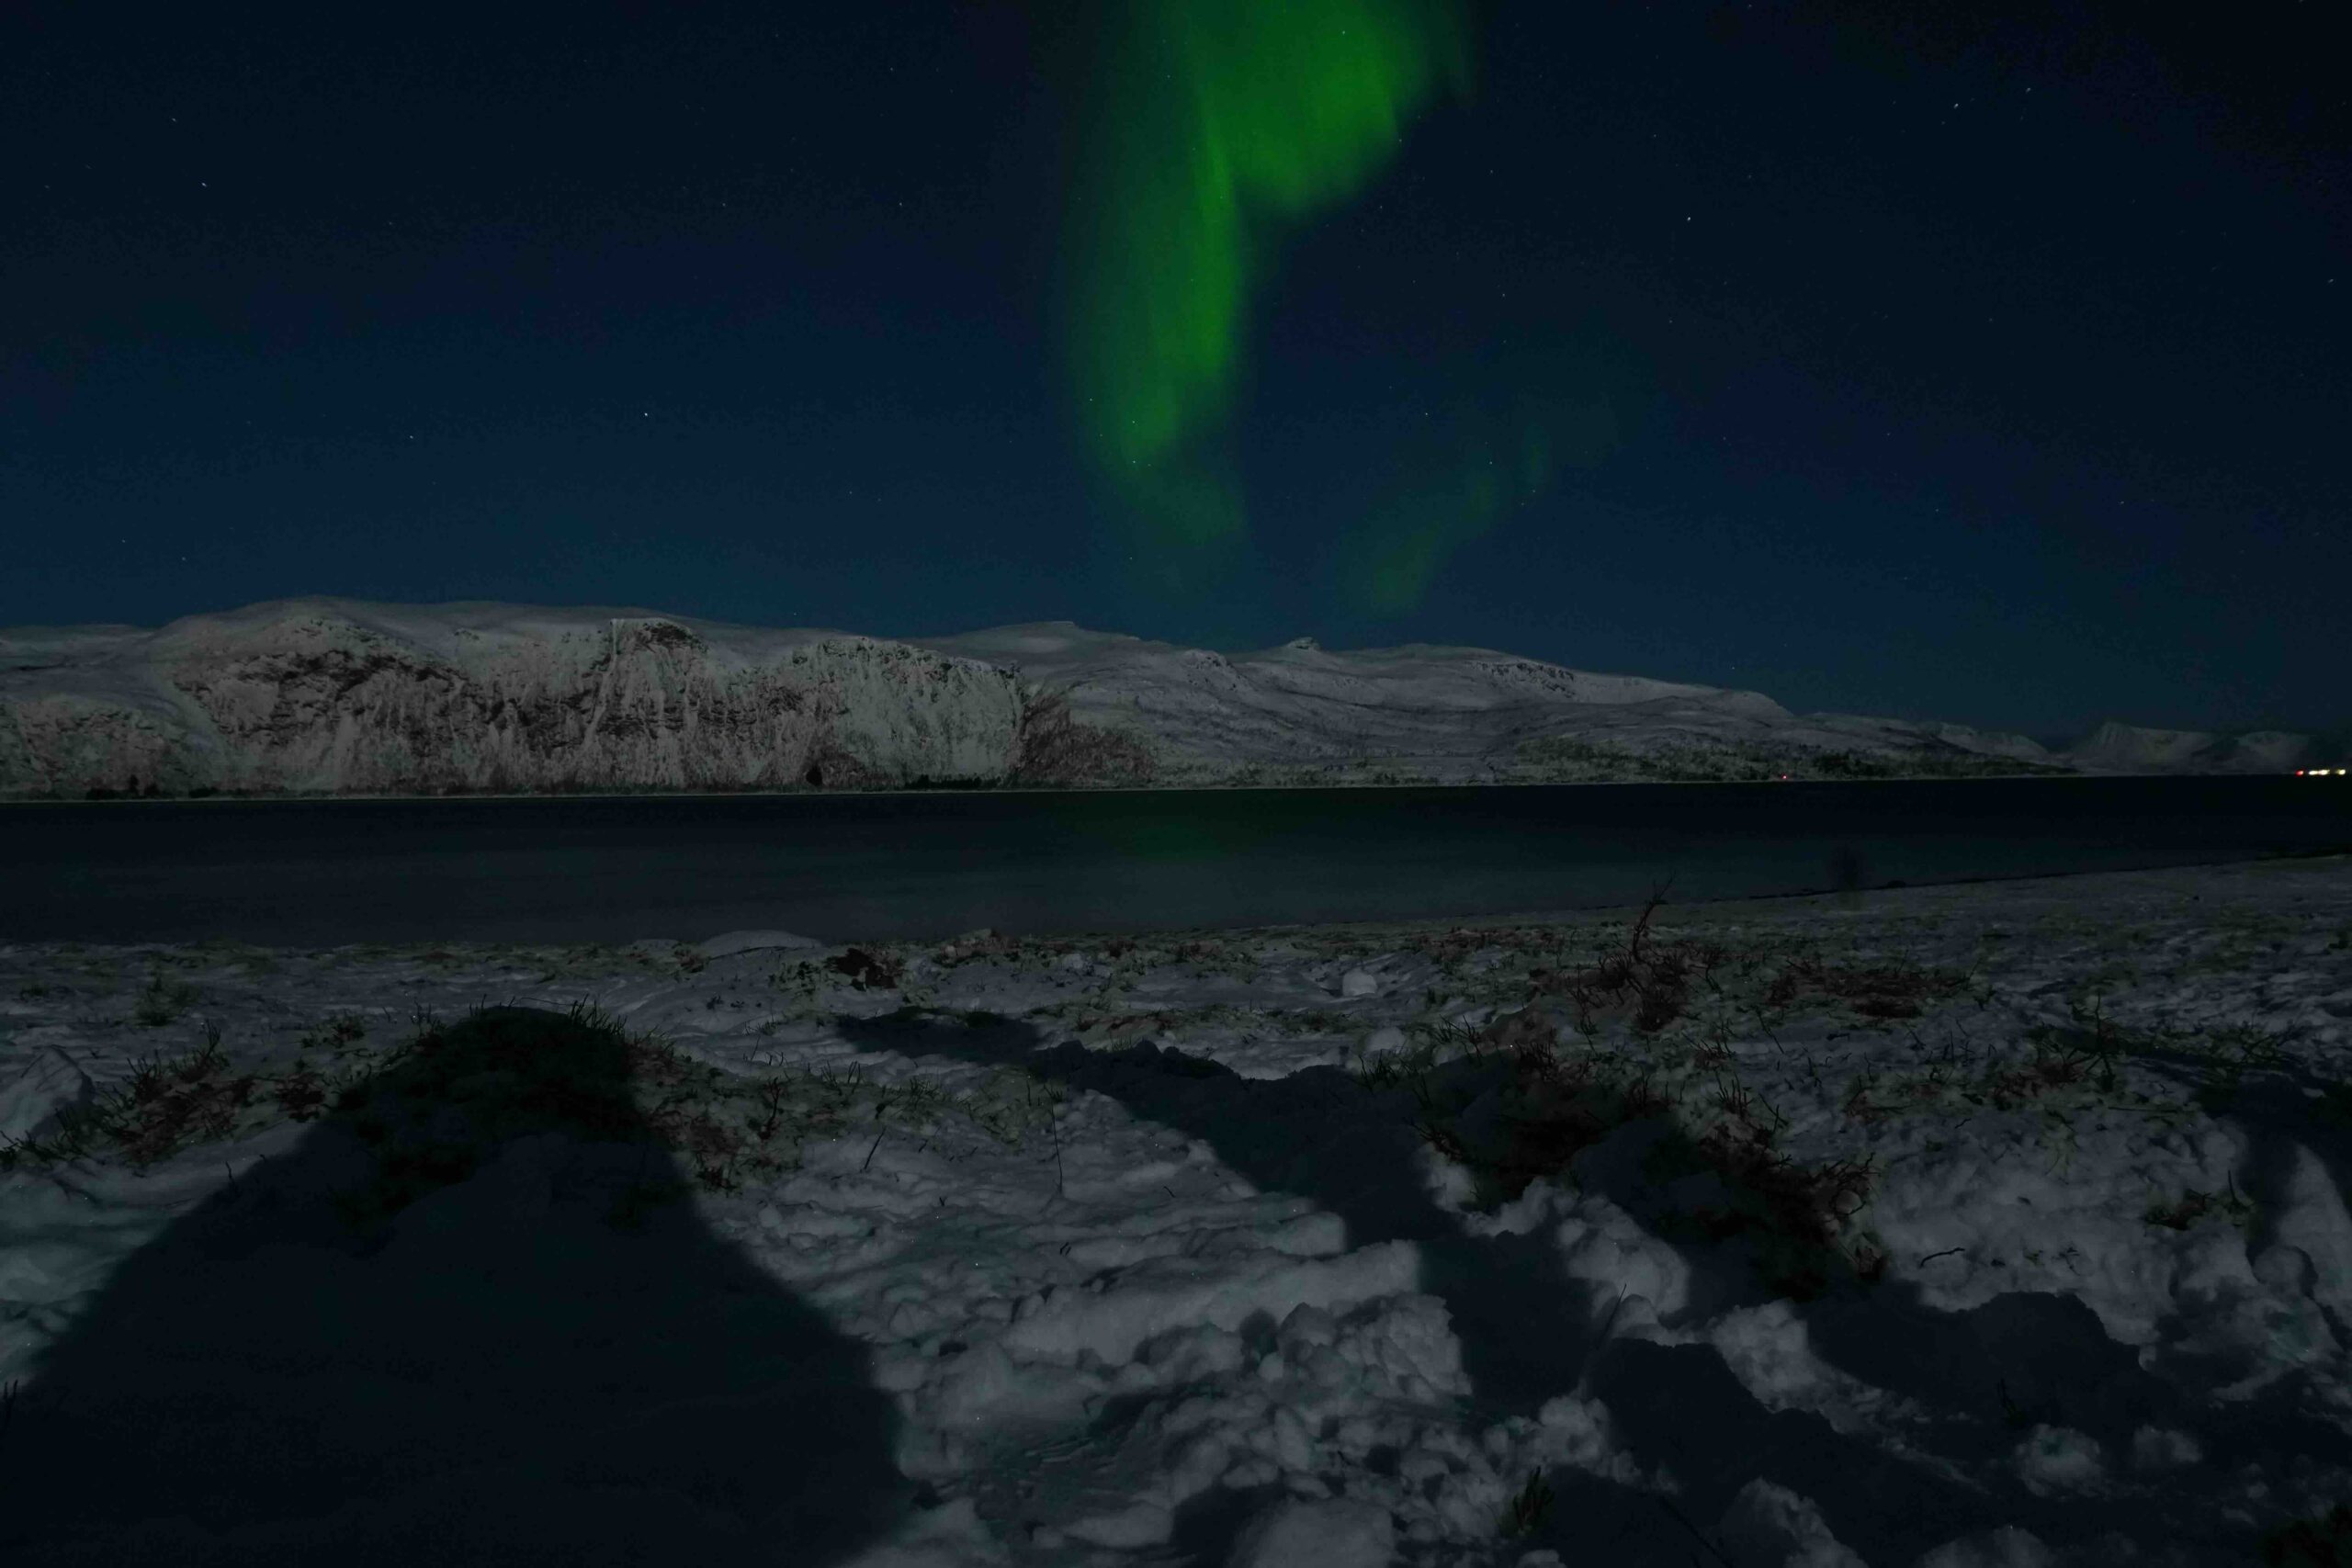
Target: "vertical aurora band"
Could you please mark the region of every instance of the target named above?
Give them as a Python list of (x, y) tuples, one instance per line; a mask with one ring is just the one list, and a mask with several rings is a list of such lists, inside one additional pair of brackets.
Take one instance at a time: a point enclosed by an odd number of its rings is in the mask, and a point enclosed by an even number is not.
[(1088, 452), (1131, 505), (1155, 553), (1229, 544), (1244, 531), (1244, 509), (1216, 452), (1239, 374), (1250, 294), (1283, 229), (1343, 202), (1364, 187), (1395, 153), (1408, 121), (1438, 92), (1467, 85), (1468, 23), (1455, 0), (1120, 0), (1106, 10), (1106, 68), (1096, 76), (1067, 240), (1071, 272), (1068, 353)]

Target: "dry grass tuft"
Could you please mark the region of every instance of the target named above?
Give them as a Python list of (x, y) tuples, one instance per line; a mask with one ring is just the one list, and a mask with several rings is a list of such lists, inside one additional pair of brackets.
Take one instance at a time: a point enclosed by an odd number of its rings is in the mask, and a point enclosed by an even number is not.
[(157, 1055), (135, 1061), (130, 1080), (101, 1094), (89, 1104), (62, 1111), (53, 1132), (42, 1138), (28, 1137), (0, 1145), (0, 1171), (112, 1155), (142, 1170), (194, 1145), (232, 1134), (254, 1102), (259, 1076), (231, 1072), (218, 1027), (207, 1025), (202, 1045), (175, 1058)]
[[(1863, 1236), (1841, 1247), (1868, 1200), (1877, 1176), (1874, 1156), (1802, 1165), (1773, 1146), (1788, 1120), (1741, 1079), (1724, 1018), (1733, 1000), (1726, 984), (1754, 973), (1763, 961), (1706, 942), (1662, 939), (1653, 929), (1662, 890), (1642, 910), (1619, 943), (1582, 965), (1557, 964), (1531, 970), (1536, 999), (1496, 1015), (1476, 1033), (1426, 1032), (1415, 1049), (1368, 1066), (1360, 1076), (1369, 1089), (1411, 1088), (1419, 1135), (1435, 1153), (1472, 1172), (1482, 1207), (1514, 1201), (1536, 1179), (1564, 1176), (1579, 1155), (1634, 1122), (1668, 1123), (1652, 1153), (1658, 1192), (1685, 1176), (1713, 1179), (1682, 1192), (1658, 1223), (1666, 1231), (1718, 1241), (1743, 1237), (1763, 1279), (1783, 1295), (1811, 1300), (1840, 1277), (1875, 1282), (1888, 1266), (1884, 1251)], [(1962, 979), (1900, 964), (1867, 968), (1807, 962), (1787, 965), (1779, 982), (1784, 1005), (1804, 987), (1881, 1013), (1959, 989)], [(1713, 997), (1714, 1038), (1691, 1038), (1657, 1061), (1644, 1059), (1640, 1045), (1682, 1021), (1700, 994)], [(1865, 1118), (1886, 1113), (1870, 1101), (1876, 1081), (1865, 1074), (1853, 1084), (1847, 1109)], [(1631, 1053), (1600, 1048), (1604, 1026), (1618, 1028)], [(1667, 1071), (1667, 1057), (1687, 1061), (1698, 1074)], [(1571, 1032), (1555, 1022), (1555, 1010), (1571, 1014)], [(1582, 1037), (1582, 1049), (1562, 1050), (1562, 1037)], [(1449, 1044), (1457, 1059), (1441, 1070)]]
[(1963, 976), (1908, 964), (1835, 965), (1803, 956), (1791, 962), (1768, 987), (1763, 998), (1765, 1007), (1777, 1012), (1792, 1008), (1809, 996), (1822, 996), (1843, 1001), (1860, 1016), (1878, 1020), (1915, 1019), (1922, 1014), (1927, 1004), (1961, 993), (1968, 983)]
[(1554, 1501), (1554, 1493), (1543, 1472), (1539, 1471), (1531, 1473), (1506, 1506), (1500, 1524), (1501, 1533), (1508, 1538), (1524, 1537), (1538, 1529), (1546, 1518)]

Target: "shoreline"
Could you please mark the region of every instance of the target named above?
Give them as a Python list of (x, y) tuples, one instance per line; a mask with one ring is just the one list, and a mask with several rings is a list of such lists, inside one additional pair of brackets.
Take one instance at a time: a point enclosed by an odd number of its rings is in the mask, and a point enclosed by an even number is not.
[(1908, 774), (1862, 778), (1524, 780), (1452, 783), (1422, 780), (1401, 783), (1211, 784), (1164, 785), (1080, 785), (1077, 784), (914, 786), (839, 790), (807, 788), (756, 790), (638, 789), (382, 794), (346, 792), (249, 794), (215, 792), (200, 795), (0, 795), (0, 806), (104, 806), (164, 804), (288, 804), (291, 803), (510, 801), (519, 800), (819, 798), (956, 795), (1002, 795), (1288, 793), (1322, 790), (1464, 790), (1835, 784), (2056, 783), (2176, 779), (2216, 781), (2296, 778), (2296, 773), (2036, 773), (1985, 774)]
[[(833, 940), (797, 932), (808, 954), (858, 949), (926, 950), (981, 934), (1018, 944), (1113, 942), (1134, 945), (1179, 940), (1259, 942), (1308, 938), (1339, 941), (1606, 925), (1639, 916), (1645, 903), (1628, 901), (1495, 913), (1369, 919), (1272, 922), (1225, 926), (1187, 923), (1133, 929), (1078, 925), (1012, 931), (989, 926), (942, 936), (853, 936)], [(2031, 900), (2039, 883), (2073, 887), (2132, 878), (2225, 877), (2288, 869), (2321, 874), (2352, 870), (2352, 846), (2129, 868), (1981, 875), (1928, 882), (1900, 881), (1871, 887), (1808, 889), (1783, 893), (1658, 899), (1655, 909), (1669, 923), (1683, 918), (1727, 919), (1750, 910), (1759, 919), (1799, 919), (1818, 913), (1867, 918), (1873, 901), (1919, 899), (1928, 902), (1962, 900), (1979, 893)], [(697, 940), (650, 935), (625, 942), (455, 938), (292, 944), (220, 936), (195, 942), (149, 940), (100, 941), (0, 936), (0, 953), (43, 948), (81, 953), (294, 952), (394, 953), (415, 951), (624, 953), (651, 942), (692, 948), (737, 932), (718, 932)]]

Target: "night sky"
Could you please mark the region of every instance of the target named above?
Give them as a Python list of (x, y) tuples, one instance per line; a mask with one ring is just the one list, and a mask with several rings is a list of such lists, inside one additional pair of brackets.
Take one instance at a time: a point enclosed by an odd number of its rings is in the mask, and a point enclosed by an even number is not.
[(2346, 722), (2352, 400), (2352, 106), (2328, 6), (1502, 4), (1465, 12), (1408, 0), (422, 10), (17, 5), (1, 18), (0, 624), (161, 621), (289, 594), (645, 605), (721, 619), (914, 636), (1045, 618), (1233, 650), (1312, 635), (1330, 648), (1468, 642), (1602, 670), (1758, 688), (1788, 704), (2075, 735), (2105, 716), (2170, 727), (2332, 728)]

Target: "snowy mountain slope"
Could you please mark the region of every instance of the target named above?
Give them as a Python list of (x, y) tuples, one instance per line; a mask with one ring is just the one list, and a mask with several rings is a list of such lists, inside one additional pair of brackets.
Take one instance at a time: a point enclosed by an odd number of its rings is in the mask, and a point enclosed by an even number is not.
[(2278, 731), (2256, 731), (2236, 736), (2137, 727), (2109, 720), (2064, 753), (2065, 758), (2088, 771), (2146, 773), (2188, 772), (2244, 773), (2290, 773), (2311, 750), (2311, 737)]
[(1101, 728), (1130, 733), (1152, 748), (1168, 782), (1218, 779), (1238, 769), (1327, 770), (1342, 777), (1379, 771), (1454, 782), (1495, 777), (1526, 741), (1559, 735), (1597, 735), (1633, 742), (1667, 738), (1792, 739), (1800, 728), (1780, 705), (1757, 694), (1574, 671), (1485, 649), (1414, 646), (1333, 654), (1305, 638), (1262, 652), (1235, 656), (1084, 630), (1069, 623), (1047, 623), (915, 642), (939, 653), (1001, 660), (1067, 697), (1074, 716)]
[(1014, 755), (1023, 698), (1008, 674), (899, 645), (823, 630), (748, 628), (631, 609), (548, 610), (480, 603), (414, 608), (311, 598), (185, 619), (148, 634), (43, 632), (0, 635), (0, 789), (16, 794), (126, 789), (340, 792), (899, 784), (920, 778), (997, 779)]
[[(1682, 1568), (1685, 1563), (2186, 1568), (2264, 1560), (2257, 1544), (2352, 1505), (2352, 868), (2341, 858), (1684, 908), (1525, 921), (999, 937), (846, 949), (768, 931), (606, 947), (292, 949), (0, 946), (0, 1560), (58, 1565), (594, 1562), (1317, 1568)], [(602, 1010), (629, 1032), (566, 1022), (574, 1006)]]
[(547, 608), (481, 603), (415, 606), (310, 597), (184, 618), (153, 632), (118, 626), (0, 630), (0, 795), (319, 793), (889, 787), (930, 784), (1518, 783), (1691, 778), (1954, 776), (2036, 772), (2280, 771), (2302, 738), (2267, 734), (2230, 740), (2109, 725), (2075, 751), (2054, 756), (2027, 738), (1943, 725), (1833, 714), (1794, 715), (1758, 693), (1578, 671), (1486, 649), (1420, 645), (1334, 653), (1306, 640), (1233, 656), (1049, 622), (893, 641), (821, 629), (751, 627), (633, 608)]
[(1893, 744), (1940, 742), (1987, 757), (2006, 757), (2030, 763), (2049, 763), (2054, 760), (2047, 747), (2022, 734), (1985, 730), (1952, 723), (1926, 723), (1838, 714), (1818, 714), (1808, 716), (1811, 722), (1837, 733), (1878, 739)]
[(2168, 749), (2110, 739), (2126, 728), (2110, 723), (2079, 749), (2059, 756), (2027, 736), (1956, 725), (1834, 714), (1793, 715), (1763, 694), (1577, 671), (1487, 649), (1420, 645), (1334, 654), (1304, 638), (1260, 652), (1229, 656), (1050, 621), (910, 641), (935, 651), (1006, 665), (1066, 695), (1073, 715), (1095, 726), (1133, 735), (1155, 750), (1163, 780), (1222, 779), (1238, 767), (1272, 779), (1412, 777), (1442, 782), (1530, 782), (1589, 778), (1962, 775), (1999, 773), (2288, 771), (2305, 738), (2267, 732), (2228, 740), (2207, 735)]

